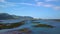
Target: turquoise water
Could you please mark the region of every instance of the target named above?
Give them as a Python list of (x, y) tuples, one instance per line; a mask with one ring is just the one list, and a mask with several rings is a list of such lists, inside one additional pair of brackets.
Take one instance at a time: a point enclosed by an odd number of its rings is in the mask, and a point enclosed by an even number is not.
[[(20, 26), (16, 28), (10, 29), (6, 29), (0, 30), (0, 32), (5, 32), (9, 30), (9, 31), (14, 30), (16, 30), (24, 28), (28, 28), (32, 30), (34, 32), (31, 34), (60, 34), (60, 22), (53, 21), (49, 20), (45, 21), (46, 20), (37, 20), (42, 24), (46, 24), (51, 25), (56, 27), (52, 28), (45, 28), (43, 27), (35, 28), (31, 26), (33, 25), (31, 20), (26, 20), (24, 25)], [(10, 22), (17, 22), (22, 20), (10, 20), (6, 21), (8, 20), (4, 21), (8, 23), (8, 22), (12, 23)]]

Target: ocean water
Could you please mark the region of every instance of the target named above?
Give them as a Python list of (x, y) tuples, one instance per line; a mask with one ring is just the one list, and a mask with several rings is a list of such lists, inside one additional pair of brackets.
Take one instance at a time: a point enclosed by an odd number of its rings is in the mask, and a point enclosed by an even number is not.
[[(16, 30), (24, 28), (28, 28), (34, 32), (31, 34), (60, 34), (60, 22), (49, 20), (45, 21), (47, 20), (39, 20), (36, 22), (40, 22), (42, 24), (46, 24), (51, 25), (56, 27), (52, 28), (45, 28), (43, 27), (35, 28), (31, 26), (33, 25), (31, 20), (26, 20), (24, 25), (14, 28), (10, 29), (6, 29), (0, 30), (0, 33), (6, 32), (7, 31)], [(6, 20), (2, 23), (13, 23), (21, 21), (22, 20)]]

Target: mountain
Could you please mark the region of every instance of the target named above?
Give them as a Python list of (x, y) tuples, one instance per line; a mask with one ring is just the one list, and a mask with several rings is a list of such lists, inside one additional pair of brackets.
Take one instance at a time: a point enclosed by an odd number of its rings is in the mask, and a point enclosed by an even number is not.
[(27, 16), (21, 16), (11, 15), (7, 13), (0, 13), (0, 20), (12, 19), (33, 19), (33, 17)]
[(0, 13), (0, 20), (11, 19), (15, 18), (13, 16), (6, 13)]

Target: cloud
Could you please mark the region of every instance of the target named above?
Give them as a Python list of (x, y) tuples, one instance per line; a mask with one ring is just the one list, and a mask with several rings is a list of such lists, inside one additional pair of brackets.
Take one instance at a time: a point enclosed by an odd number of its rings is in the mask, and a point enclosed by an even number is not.
[(55, 5), (48, 4), (46, 4), (42, 6), (46, 7), (53, 7)]
[(5, 2), (1, 4), (0, 5), (1, 8), (5, 8), (10, 7), (17, 6), (15, 3)]
[(49, 2), (53, 1), (57, 2), (59, 0), (45, 0), (45, 2)]
[(0, 2), (5, 2), (5, 0), (0, 0)]
[[(51, 4), (43, 2), (36, 2), (36, 4), (35, 5), (40, 7), (41, 6), (48, 8), (51, 8), (55, 10), (60, 10), (60, 6), (58, 6)], [(52, 1), (54, 0), (49, 0)]]
[[(1, 8), (4, 7), (2, 8), (13, 7), (21, 5), (25, 5), (32, 6), (37, 6), (35, 7), (39, 6), (38, 7), (42, 6), (48, 8), (52, 8), (56, 10), (60, 10), (60, 7), (58, 6), (57, 6), (50, 4), (43, 2), (39, 2), (39, 0), (33, 0), (37, 2), (33, 3), (35, 4), (29, 3), (24, 2), (20, 3), (8, 2), (5, 0), (0, 0), (0, 2), (5, 3), (2, 5), (0, 5)], [(48, 1), (54, 1), (52, 0), (45, 0)]]
[(53, 7), (53, 5), (51, 4), (47, 4), (43, 2), (37, 2), (36, 5), (38, 6), (49, 7)]
[(37, 6), (41, 6), (45, 3), (43, 2), (37, 2), (36, 4)]
[(24, 3), (20, 3), (8, 2), (3, 2), (2, 6), (0, 3), (0, 7), (4, 8), (11, 7), (17, 6), (20, 5), (26, 5), (35, 6), (35, 5), (30, 3), (26, 3), (22, 2)]
[(5, 0), (0, 0), (0, 8), (4, 8), (11, 7), (17, 6), (17, 3), (12, 2), (8, 2)]
[(35, 4), (27, 3), (17, 3), (19, 4), (30, 5), (34, 6), (33, 5)]
[(60, 10), (60, 6), (54, 6), (53, 9), (56, 10)]

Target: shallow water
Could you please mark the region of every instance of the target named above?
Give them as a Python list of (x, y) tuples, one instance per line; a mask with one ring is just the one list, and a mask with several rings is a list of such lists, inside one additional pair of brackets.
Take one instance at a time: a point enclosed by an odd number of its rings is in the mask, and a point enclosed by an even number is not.
[[(43, 27), (35, 28), (31, 26), (33, 25), (31, 20), (26, 20), (24, 25), (20, 26), (16, 28), (10, 29), (6, 29), (0, 30), (0, 33), (3, 32), (14, 30), (16, 30), (24, 28), (28, 28), (32, 30), (33, 32), (33, 34), (60, 34), (60, 22), (57, 22), (49, 20), (45, 21), (46, 20), (40, 20), (38, 21), (42, 24), (46, 24), (51, 25), (56, 27), (52, 28), (45, 28)], [(8, 23), (22, 21), (20, 20), (9, 20), (11, 21), (7, 20), (6, 19), (5, 23)]]

